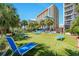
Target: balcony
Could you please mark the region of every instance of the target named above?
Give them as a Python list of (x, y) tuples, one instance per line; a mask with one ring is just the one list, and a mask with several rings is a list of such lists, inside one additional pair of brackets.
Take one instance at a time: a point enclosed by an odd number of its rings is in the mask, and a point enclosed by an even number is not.
[(67, 7), (73, 5), (73, 3), (66, 3), (65, 2), (64, 7)]
[(65, 17), (70, 16), (74, 15), (73, 14), (73, 13), (66, 14), (65, 12)]
[(71, 7), (67, 9), (63, 9), (66, 11), (63, 12), (67, 12), (74, 9), (73, 8), (73, 7)]

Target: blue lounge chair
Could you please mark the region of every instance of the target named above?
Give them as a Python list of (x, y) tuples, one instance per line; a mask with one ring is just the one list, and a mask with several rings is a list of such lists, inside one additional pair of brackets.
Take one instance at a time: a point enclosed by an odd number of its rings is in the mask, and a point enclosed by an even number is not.
[(64, 36), (60, 35), (55, 37), (57, 38), (55, 39), (59, 40), (63, 40), (64, 38)]
[(13, 51), (12, 56), (14, 54), (23, 55), (33, 48), (37, 46), (37, 44), (33, 42), (31, 42), (18, 48), (17, 47), (13, 39), (11, 38), (13, 37), (6, 36), (6, 38), (10, 46)]

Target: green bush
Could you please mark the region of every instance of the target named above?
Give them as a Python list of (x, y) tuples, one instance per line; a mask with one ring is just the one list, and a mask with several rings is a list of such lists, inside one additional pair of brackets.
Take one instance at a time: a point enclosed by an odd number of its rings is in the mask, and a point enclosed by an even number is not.
[(13, 37), (15, 41), (19, 41), (20, 40), (25, 39), (24, 36), (24, 35), (25, 34), (17, 33), (16, 34), (11, 37)]
[(66, 32), (70, 32), (70, 29), (66, 29)]
[(72, 34), (76, 34), (79, 35), (79, 16), (77, 17), (73, 20), (71, 25), (70, 28)]
[(74, 33), (78, 35), (79, 35), (79, 26), (75, 26), (73, 30)]
[(0, 51), (5, 49), (7, 44), (6, 45), (6, 41), (2, 40), (0, 40)]

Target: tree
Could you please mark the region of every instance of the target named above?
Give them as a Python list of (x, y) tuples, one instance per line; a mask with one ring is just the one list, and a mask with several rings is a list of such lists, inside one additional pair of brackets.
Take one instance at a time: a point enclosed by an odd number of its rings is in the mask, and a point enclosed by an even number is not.
[(77, 4), (76, 6), (76, 10), (79, 14), (79, 4)]
[(9, 32), (10, 28), (13, 28), (19, 25), (19, 19), (20, 21), (19, 16), (18, 14), (17, 16), (16, 10), (13, 6), (12, 4), (0, 4), (0, 24), (1, 30), (5, 30), (2, 32), (6, 31), (4, 32)]
[[(77, 34), (79, 39), (79, 16), (77, 16), (72, 22), (71, 26), (70, 27), (70, 32), (74, 34)], [(78, 12), (79, 14), (79, 4), (77, 4), (76, 7), (76, 12)]]
[(21, 25), (25, 31), (26, 28), (26, 24), (27, 26), (28, 24), (27, 20), (23, 20), (21, 21)]
[(54, 22), (52, 17), (46, 16), (45, 19), (45, 25), (49, 28), (47, 29), (51, 30), (51, 26), (52, 26)]
[(73, 29), (75, 34), (79, 35), (79, 26), (75, 26), (74, 29)]
[(79, 16), (74, 20), (73, 19), (72, 24), (70, 28), (71, 32), (71, 33), (78, 34), (79, 32), (78, 33), (79, 25)]
[(24, 26), (28, 25), (28, 24), (27, 20), (22, 20), (21, 25)]
[(41, 20), (43, 21), (40, 21), (40, 25), (42, 28), (43, 29), (45, 25), (45, 20)]
[(39, 29), (40, 27), (39, 23), (36, 21), (32, 21), (28, 23), (28, 30), (33, 31)]
[(40, 26), (38, 22), (36, 21), (34, 21), (33, 24), (35, 30), (39, 29)]
[[(75, 20), (73, 20), (71, 25), (70, 28), (71, 33), (75, 33), (75, 30), (73, 29), (77, 28), (78, 25), (79, 27), (79, 16), (77, 16)], [(79, 4), (78, 4), (75, 6), (76, 10), (75, 8), (76, 12), (78, 12), (79, 14)]]

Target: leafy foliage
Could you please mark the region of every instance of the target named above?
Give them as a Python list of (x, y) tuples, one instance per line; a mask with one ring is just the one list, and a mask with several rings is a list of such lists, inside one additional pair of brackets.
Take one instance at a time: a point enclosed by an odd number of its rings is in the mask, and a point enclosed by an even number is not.
[(79, 4), (77, 5), (76, 6), (76, 11), (79, 12)]
[(29, 22), (28, 26), (28, 30), (32, 31), (36, 30), (40, 28), (40, 24), (36, 21), (31, 21), (33, 22)]
[(5, 29), (3, 30), (8, 31), (12, 26), (12, 28), (18, 26), (19, 24), (19, 15), (17, 15), (16, 10), (12, 5), (13, 4), (0, 4), (0, 26), (2, 30)]
[(22, 20), (21, 25), (23, 26), (28, 25), (28, 24), (27, 20)]
[(76, 19), (72, 21), (72, 24), (70, 29), (71, 31), (71, 33), (78, 34), (79, 36), (79, 17), (76, 18)]

